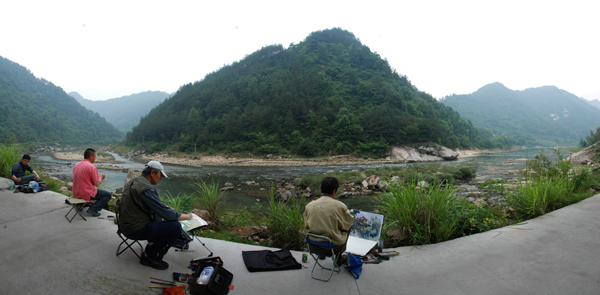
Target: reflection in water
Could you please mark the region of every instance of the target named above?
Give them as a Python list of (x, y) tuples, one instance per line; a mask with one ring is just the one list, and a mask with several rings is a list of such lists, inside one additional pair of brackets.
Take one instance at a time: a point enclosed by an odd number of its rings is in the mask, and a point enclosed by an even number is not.
[[(168, 164), (163, 163), (169, 177), (162, 180), (157, 186), (160, 196), (168, 191), (173, 195), (194, 193), (191, 184), (202, 179), (207, 182), (214, 180), (222, 185), (226, 182), (233, 182), (236, 186), (234, 190), (227, 192), (230, 204), (235, 207), (243, 206), (250, 207), (254, 205), (256, 199), (265, 200), (268, 196), (268, 191), (271, 186), (275, 186), (282, 179), (289, 181), (306, 174), (321, 174), (332, 171), (339, 171), (362, 170), (387, 166), (426, 165), (433, 163), (413, 163), (409, 164), (322, 166), (283, 167), (217, 167), (213, 166), (193, 167)], [(502, 178), (514, 171), (524, 168), (526, 159), (530, 159), (538, 153), (540, 149), (521, 150), (502, 153), (497, 153), (445, 162), (437, 162), (433, 164), (470, 166), (477, 168), (477, 178)], [(72, 177), (72, 168), (79, 161), (68, 161), (55, 159), (48, 155), (40, 155), (32, 161), (35, 167), (40, 167), (51, 175), (70, 181)], [(122, 187), (126, 178), (126, 172), (103, 169), (98, 169), (100, 173), (106, 174), (105, 185), (111, 190)], [(341, 199), (350, 208), (370, 211), (375, 206), (372, 197)], [(119, 163), (113, 166), (139, 171), (143, 170), (145, 163), (135, 161), (122, 157), (117, 154), (111, 153)], [(245, 185), (245, 181), (255, 181), (261, 185), (258, 186)], [(552, 154), (549, 149), (544, 149), (547, 153)], [(261, 192), (260, 187), (267, 188)], [(104, 164), (96, 162), (96, 166)], [(264, 207), (267, 203), (262, 203)]]

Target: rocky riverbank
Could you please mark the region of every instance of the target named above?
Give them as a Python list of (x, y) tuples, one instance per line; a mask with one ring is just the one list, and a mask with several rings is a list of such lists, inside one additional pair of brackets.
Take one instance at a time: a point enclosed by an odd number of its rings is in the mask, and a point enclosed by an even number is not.
[[(83, 151), (64, 151), (60, 152), (56, 151), (51, 154), (52, 158), (63, 160), (80, 162), (83, 158)], [(97, 152), (96, 163), (116, 163), (115, 158), (109, 154), (101, 152)]]
[(133, 150), (124, 156), (129, 158), (133, 158), (144, 162), (152, 160), (156, 160), (165, 163), (198, 167), (205, 166), (244, 166), (248, 167), (257, 166), (283, 167), (302, 166), (356, 165), (369, 164), (390, 164), (420, 162), (455, 160), (461, 158), (478, 156), (486, 152), (478, 150), (452, 150), (442, 146), (432, 143), (433, 144), (423, 145), (418, 147), (404, 146), (393, 146), (390, 153), (387, 157), (381, 159), (361, 158), (348, 155), (339, 155), (326, 157), (312, 158), (295, 158), (269, 155), (262, 157), (241, 158), (230, 156), (218, 156), (212, 155), (194, 156), (190, 155), (182, 156), (173, 156), (166, 153), (156, 153), (148, 154), (141, 150)]

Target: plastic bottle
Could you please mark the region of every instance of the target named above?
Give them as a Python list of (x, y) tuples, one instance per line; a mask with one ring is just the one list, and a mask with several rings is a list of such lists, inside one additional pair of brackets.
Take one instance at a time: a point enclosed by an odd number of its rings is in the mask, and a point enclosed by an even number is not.
[(197, 284), (203, 285), (207, 285), (209, 282), (214, 272), (214, 268), (211, 266), (209, 266), (204, 268), (197, 280)]
[(11, 180), (10, 185), (10, 190), (13, 190), (14, 188), (14, 182), (15, 181)]
[(33, 190), (33, 193), (36, 194), (38, 193), (36, 192), (40, 189), (40, 185), (36, 182), (38, 181), (30, 181), (29, 184), (29, 188), (30, 186)]

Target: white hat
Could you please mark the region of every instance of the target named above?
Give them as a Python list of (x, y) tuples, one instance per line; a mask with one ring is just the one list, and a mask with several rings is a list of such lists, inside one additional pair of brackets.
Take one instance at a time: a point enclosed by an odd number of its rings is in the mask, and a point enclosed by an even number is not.
[(168, 178), (167, 174), (165, 173), (163, 165), (160, 162), (156, 161), (151, 161), (145, 166), (147, 167), (160, 170), (163, 176), (167, 178)]

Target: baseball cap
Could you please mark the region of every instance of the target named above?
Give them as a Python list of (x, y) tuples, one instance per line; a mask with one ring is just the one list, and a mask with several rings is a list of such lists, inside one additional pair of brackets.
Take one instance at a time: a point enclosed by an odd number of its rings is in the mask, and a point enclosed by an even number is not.
[(168, 178), (167, 174), (165, 173), (163, 165), (160, 162), (156, 161), (151, 161), (145, 166), (147, 167), (155, 169), (159, 169), (164, 177)]

